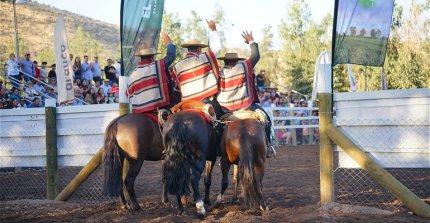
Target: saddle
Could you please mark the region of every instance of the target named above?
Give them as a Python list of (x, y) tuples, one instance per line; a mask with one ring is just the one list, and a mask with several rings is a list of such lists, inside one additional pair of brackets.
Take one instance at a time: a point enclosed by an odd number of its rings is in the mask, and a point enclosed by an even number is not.
[(211, 104), (206, 104), (202, 102), (198, 101), (189, 100), (187, 101), (183, 101), (177, 104), (173, 107), (171, 109), (172, 114), (173, 114), (180, 111), (189, 110), (193, 111), (200, 112), (205, 116), (205, 118), (213, 123), (217, 120), (216, 116), (215, 111)]
[(268, 119), (266, 115), (262, 112), (258, 110), (254, 111), (248, 110), (240, 110), (234, 112), (228, 113), (222, 116), (221, 119), (225, 121), (232, 121), (246, 119), (253, 119), (258, 121), (264, 126), (268, 123)]

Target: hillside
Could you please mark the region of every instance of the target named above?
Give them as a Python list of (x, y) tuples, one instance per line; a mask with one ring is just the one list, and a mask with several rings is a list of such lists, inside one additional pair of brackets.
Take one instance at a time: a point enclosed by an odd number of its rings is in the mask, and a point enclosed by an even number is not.
[[(95, 41), (98, 48), (97, 54), (102, 58), (113, 57), (119, 55), (119, 45), (120, 39), (119, 26), (111, 24), (73, 13), (35, 2), (17, 5), (16, 9), (18, 29), (19, 35), (24, 44), (34, 56), (32, 57), (36, 59), (39, 53), (45, 49), (52, 53), (53, 43), (53, 31), (57, 17), (61, 14), (64, 15), (69, 45), (75, 34), (78, 27), (81, 26), (85, 32), (89, 35), (90, 39)], [(11, 52), (4, 52), (9, 50), (14, 43), (13, 10), (12, 4), (8, 3), (0, 2), (0, 33), (0, 61), (3, 62)], [(91, 52), (85, 52), (91, 56)]]

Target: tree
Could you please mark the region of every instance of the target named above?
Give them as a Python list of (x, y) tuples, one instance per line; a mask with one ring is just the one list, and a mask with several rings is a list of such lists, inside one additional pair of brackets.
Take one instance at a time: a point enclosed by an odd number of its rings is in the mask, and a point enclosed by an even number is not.
[(357, 31), (355, 26), (351, 26), (350, 29), (350, 36), (354, 37), (355, 36)]
[(375, 29), (371, 29), (371, 30), (370, 34), (371, 38), (376, 38), (376, 30)]
[[(180, 20), (178, 14), (168, 13), (164, 12), (163, 17), (162, 30), (166, 32), (170, 37), (172, 41), (173, 44), (177, 47), (176, 56), (176, 60), (179, 60), (183, 58), (180, 48), (180, 45), (183, 41), (182, 36), (183, 32), (183, 28)], [(166, 52), (166, 46), (163, 41), (160, 41), (158, 45), (158, 52), (160, 53), (159, 57), (164, 57), (164, 56)]]
[(363, 27), (360, 31), (360, 35), (358, 36), (363, 37), (364, 37), (366, 33), (366, 29), (364, 28)]
[(199, 40), (206, 43), (208, 38), (205, 26), (203, 26), (203, 21), (202, 17), (200, 17), (196, 11), (192, 10), (191, 13), (191, 17), (187, 19), (187, 21), (185, 27), (185, 38), (188, 40), (195, 39)]

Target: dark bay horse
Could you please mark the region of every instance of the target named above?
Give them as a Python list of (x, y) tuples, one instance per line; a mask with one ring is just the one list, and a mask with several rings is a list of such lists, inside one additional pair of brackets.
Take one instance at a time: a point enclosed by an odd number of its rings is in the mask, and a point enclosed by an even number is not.
[[(146, 115), (142, 114), (127, 114), (114, 119), (107, 127), (105, 133), (105, 139), (103, 147), (103, 157), (104, 183), (103, 194), (111, 196), (119, 196), (120, 203), (122, 208), (126, 208), (132, 211), (137, 211), (141, 209), (136, 198), (134, 188), (135, 180), (139, 173), (144, 160), (154, 161), (158, 161), (162, 159), (162, 153), (164, 148), (160, 129), (157, 122)], [(123, 175), (124, 158), (129, 164), (124, 177)], [(163, 202), (168, 203), (167, 194), (163, 190)]]
[(224, 193), (228, 185), (228, 175), (231, 164), (235, 164), (233, 180), (234, 188), (233, 202), (237, 201), (237, 191), (239, 182), (241, 183), (242, 195), (246, 204), (253, 206), (259, 205), (259, 208), (264, 211), (268, 209), (263, 197), (262, 190), (263, 190), (262, 183), (265, 169), (266, 147), (265, 131), (261, 123), (255, 119), (240, 119), (232, 121), (227, 121), (221, 141), (221, 159), (222, 181), (221, 193), (217, 196), (217, 202), (222, 202), (224, 195)]
[(216, 138), (212, 123), (208, 122), (199, 112), (187, 110), (175, 113), (165, 122), (162, 135), (165, 147), (165, 160), (162, 166), (162, 173), (163, 177), (164, 191), (168, 191), (171, 195), (176, 195), (180, 215), (184, 212), (184, 208), (181, 202), (181, 197), (185, 195), (189, 195), (190, 191), (189, 187), (190, 183), (193, 190), (193, 199), (196, 204), (198, 218), (206, 216), (206, 211), (204, 207), (204, 203), (200, 197), (199, 186), (200, 177), (206, 166), (205, 187), (205, 203), (210, 204), (209, 193), (211, 182), (211, 173), (217, 157), (217, 149), (215, 140)]

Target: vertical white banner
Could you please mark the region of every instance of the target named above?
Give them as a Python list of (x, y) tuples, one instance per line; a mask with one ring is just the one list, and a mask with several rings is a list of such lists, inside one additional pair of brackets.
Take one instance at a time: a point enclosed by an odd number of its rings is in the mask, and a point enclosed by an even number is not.
[(66, 102), (67, 101), (71, 101), (74, 99), (74, 95), (72, 75), (72, 67), (69, 56), (67, 40), (64, 19), (62, 15), (60, 15), (57, 20), (54, 31), (54, 43), (55, 57), (56, 67), (57, 83), (58, 99), (58, 103)]

